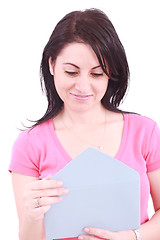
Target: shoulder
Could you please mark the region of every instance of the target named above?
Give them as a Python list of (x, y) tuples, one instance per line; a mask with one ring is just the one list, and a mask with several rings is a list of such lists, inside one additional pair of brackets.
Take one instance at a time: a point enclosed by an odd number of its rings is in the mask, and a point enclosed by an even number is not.
[(144, 143), (144, 147), (146, 148), (151, 142), (160, 142), (160, 130), (157, 123), (152, 119), (148, 117), (136, 114), (130, 114), (132, 113), (127, 114), (124, 114), (125, 117), (127, 121), (127, 135), (135, 139), (135, 140), (138, 144), (139, 141)]
[(47, 139), (49, 139), (48, 138), (50, 131), (51, 121), (52, 121), (51, 119), (39, 125), (35, 126), (31, 128), (20, 132), (18, 136), (15, 141), (14, 145), (24, 146), (26, 147), (27, 145), (27, 148), (33, 144), (34, 145), (39, 145), (40, 143), (41, 142)]
[(156, 122), (152, 119), (148, 117), (137, 114), (131, 113), (127, 113), (129, 114), (124, 114), (124, 116), (127, 116), (128, 120), (128, 124), (131, 126), (135, 125), (134, 126), (135, 130), (136, 128), (139, 129), (149, 129), (147, 130), (151, 129), (150, 130), (154, 128), (156, 124)]
[(149, 145), (150, 140), (154, 134), (159, 135), (160, 135), (160, 131), (158, 126), (156, 122), (152, 119), (148, 117), (137, 114), (127, 113), (123, 115), (126, 123), (127, 135), (135, 139), (135, 141), (142, 141), (146, 144), (147, 140), (148, 142)]
[(20, 133), (20, 137), (22, 138), (26, 138), (31, 139), (38, 138), (42, 136), (43, 136), (43, 138), (46, 133), (47, 135), (50, 130), (50, 126), (51, 126), (52, 119), (47, 120), (49, 121), (45, 121), (45, 122), (38, 125), (25, 130)]

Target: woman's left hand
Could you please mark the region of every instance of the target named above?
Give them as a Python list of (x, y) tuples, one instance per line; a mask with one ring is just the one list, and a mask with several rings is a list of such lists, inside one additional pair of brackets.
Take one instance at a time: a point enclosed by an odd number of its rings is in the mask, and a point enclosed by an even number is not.
[(89, 234), (84, 235), (80, 235), (78, 238), (78, 239), (83, 240), (97, 240), (101, 239), (110, 240), (136, 240), (136, 238), (135, 234), (132, 230), (116, 232), (112, 232), (107, 230), (95, 228), (89, 227), (85, 228), (84, 227), (84, 231)]

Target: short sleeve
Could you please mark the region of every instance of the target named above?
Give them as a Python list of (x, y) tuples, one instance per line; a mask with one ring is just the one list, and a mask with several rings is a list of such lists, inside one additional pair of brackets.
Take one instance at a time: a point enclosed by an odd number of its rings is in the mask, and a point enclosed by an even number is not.
[(160, 130), (157, 124), (155, 123), (154, 127), (153, 128), (152, 133), (150, 137), (150, 140), (148, 149), (148, 153), (146, 159), (147, 172), (151, 172), (155, 170), (160, 168)]
[(12, 172), (12, 171), (27, 175), (37, 177), (39, 177), (39, 170), (37, 160), (35, 156), (34, 149), (33, 151), (32, 145), (29, 140), (28, 133), (28, 131), (23, 131), (25, 132), (21, 132), (16, 140), (13, 145), (11, 159), (8, 171)]

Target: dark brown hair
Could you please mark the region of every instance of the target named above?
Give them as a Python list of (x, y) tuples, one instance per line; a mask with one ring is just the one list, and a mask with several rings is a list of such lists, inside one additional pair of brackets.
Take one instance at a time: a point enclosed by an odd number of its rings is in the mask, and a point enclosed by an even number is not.
[[(44, 49), (41, 64), (41, 83), (42, 89), (46, 94), (48, 102), (48, 107), (46, 112), (42, 118), (37, 121), (35, 125), (37, 125), (55, 116), (62, 110), (63, 106), (63, 102), (59, 96), (55, 88), (53, 77), (50, 73), (48, 60), (50, 56), (53, 62), (55, 61), (58, 55), (65, 45), (69, 43), (76, 42), (82, 42), (90, 45), (95, 53), (102, 68), (105, 73), (109, 78), (109, 84), (106, 93), (101, 101), (104, 107), (109, 110), (116, 112), (121, 112), (118, 107), (124, 96), (126, 92), (128, 86), (129, 74), (129, 69), (125, 52), (122, 43), (121, 43), (113, 25), (105, 13), (97, 9), (88, 9), (84, 11), (75, 11), (70, 13), (65, 16), (59, 21), (50, 37), (48, 42)], [(107, 61), (107, 67), (105, 66)]]

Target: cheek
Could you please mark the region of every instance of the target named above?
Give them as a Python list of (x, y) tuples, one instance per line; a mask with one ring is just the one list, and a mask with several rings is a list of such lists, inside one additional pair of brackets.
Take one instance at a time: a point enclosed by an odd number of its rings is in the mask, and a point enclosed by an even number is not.
[(98, 85), (100, 86), (97, 86), (97, 91), (99, 88), (99, 92), (103, 95), (106, 93), (108, 86), (108, 80), (107, 80), (102, 83)]
[(58, 94), (61, 99), (64, 100), (64, 98), (71, 86), (72, 85), (68, 82), (70, 81), (65, 81), (64, 77), (60, 77), (56, 78), (55, 76), (54, 81), (55, 87)]
[(59, 79), (55, 77), (54, 78), (54, 84), (57, 92), (60, 97), (63, 89), (63, 86), (60, 80), (61, 79)]

